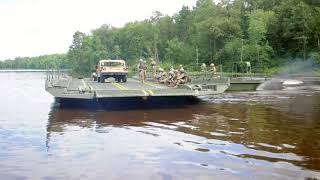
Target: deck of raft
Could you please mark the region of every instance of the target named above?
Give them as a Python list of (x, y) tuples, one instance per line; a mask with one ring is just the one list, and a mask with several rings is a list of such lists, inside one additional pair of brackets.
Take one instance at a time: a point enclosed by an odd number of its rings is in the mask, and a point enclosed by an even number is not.
[[(143, 83), (135, 79), (130, 79), (125, 83), (119, 83), (112, 80), (112, 79), (104, 83), (100, 83), (87, 79), (65, 78), (61, 78), (56, 80), (47, 81), (46, 86), (47, 91), (57, 98), (64, 98), (87, 99), (101, 98), (124, 97), (132, 97), (161, 96), (195, 96), (202, 95), (198, 93), (200, 92), (188, 88), (188, 86), (176, 88), (167, 86), (149, 81)], [(209, 89), (201, 91), (203, 94), (208, 93), (214, 94), (223, 92), (226, 89), (220, 89), (215, 85), (211, 85), (211, 87), (208, 86)]]
[[(162, 95), (167, 94), (168, 89), (169, 90), (177, 93), (179, 92), (184, 94), (189, 92), (183, 89), (178, 89), (166, 86), (162, 84), (158, 84), (151, 82), (147, 81), (149, 82), (141, 83), (141, 82), (134, 79), (130, 79), (125, 83), (119, 83), (115, 81), (110, 80), (105, 82), (106, 83), (100, 83), (93, 81), (88, 80), (90, 79), (72, 79), (67, 89), (69, 91), (78, 91), (78, 87), (80, 86), (86, 88), (91, 88), (91, 91), (100, 92), (100, 93), (105, 92), (110, 94), (111, 96), (112, 92), (115, 92), (114, 96), (117, 95), (124, 96), (128, 95), (132, 93), (136, 94), (137, 96)], [(192, 95), (193, 93), (189, 94)]]

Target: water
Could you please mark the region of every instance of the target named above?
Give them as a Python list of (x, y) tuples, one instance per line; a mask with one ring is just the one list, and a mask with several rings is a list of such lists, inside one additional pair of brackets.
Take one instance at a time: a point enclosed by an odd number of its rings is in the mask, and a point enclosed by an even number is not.
[(320, 92), (318, 87), (300, 90), (224, 94), (219, 96), (211, 97), (203, 97), (201, 104), (167, 109), (116, 111), (73, 109), (60, 109), (55, 103), (53, 97), (44, 91), (44, 83), (45, 73), (0, 73), (1, 86), (0, 91), (0, 179), (212, 179), (216, 178), (239, 179), (291, 179), (320, 178)]

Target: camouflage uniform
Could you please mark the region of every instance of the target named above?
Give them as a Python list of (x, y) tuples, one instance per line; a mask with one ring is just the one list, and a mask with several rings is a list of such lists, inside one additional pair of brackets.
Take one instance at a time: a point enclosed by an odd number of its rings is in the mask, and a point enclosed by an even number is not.
[(248, 61), (244, 62), (246, 63), (246, 70), (247, 72), (245, 73), (250, 74), (251, 74), (251, 63)]
[(183, 66), (184, 65), (180, 64), (178, 70), (180, 74), (182, 70), (184, 70)]
[(178, 78), (180, 74), (181, 73), (177, 70), (174, 70), (174, 75), (172, 81), (171, 80), (170, 86), (175, 86), (178, 80)]
[(216, 68), (214, 64), (212, 63), (211, 62), (210, 67), (211, 77), (214, 78), (216, 73)]
[(157, 65), (155, 60), (154, 62), (153, 58), (151, 62), (152, 72), (152, 76), (155, 81), (157, 77), (156, 78), (157, 74), (156, 73), (157, 69)]
[(174, 78), (175, 74), (174, 71), (169, 71), (168, 76), (164, 81), (165, 85), (170, 86), (174, 86)]
[(144, 59), (143, 63), (144, 67), (144, 74), (143, 78), (144, 76), (144, 81), (146, 81), (147, 76), (146, 72), (147, 74), (147, 63)]
[(144, 83), (146, 78), (146, 71), (145, 73), (146, 69), (146, 65), (145, 63), (141, 58), (140, 61), (138, 65), (139, 74), (139, 78), (142, 83)]
[(164, 83), (166, 81), (167, 77), (167, 73), (161, 68), (159, 68), (159, 73), (157, 77), (157, 79), (159, 83)]
[(180, 70), (180, 73), (178, 77), (177, 76), (177, 80), (175, 84), (175, 87), (177, 87), (181, 84), (184, 84), (188, 82), (189, 80), (189, 78), (185, 72), (183, 68)]
[(91, 78), (93, 81), (97, 81), (98, 79), (99, 68), (97, 64), (95, 67), (96, 70), (93, 74), (92, 72)]
[(204, 62), (201, 66), (201, 72), (205, 73), (207, 70), (206, 64)]

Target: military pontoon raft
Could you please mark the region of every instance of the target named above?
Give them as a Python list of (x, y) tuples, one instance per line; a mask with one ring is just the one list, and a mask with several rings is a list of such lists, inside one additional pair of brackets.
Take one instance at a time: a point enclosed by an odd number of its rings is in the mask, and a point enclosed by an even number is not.
[(219, 94), (223, 93), (230, 85), (229, 79), (225, 79), (218, 82), (206, 82), (195, 80), (191, 83), (180, 85), (176, 88), (167, 86), (163, 84), (155, 83), (151, 81), (147, 81), (143, 83), (135, 79), (130, 78), (124, 83), (119, 83), (110, 78), (105, 83), (100, 83), (87, 78), (74, 78), (67, 76), (47, 75), (47, 79), (45, 85), (45, 89), (57, 99), (60, 101), (73, 101), (77, 100), (77, 102), (83, 100), (84, 102), (89, 100), (92, 101), (110, 101), (116, 99), (130, 98), (133, 99), (146, 101), (153, 99), (169, 98), (173, 100), (180, 97), (194, 97)]
[(256, 77), (239, 77), (237, 78), (231, 78), (230, 81), (230, 87), (226, 90), (229, 91), (256, 91), (259, 85), (262, 84), (268, 80), (266, 78)]

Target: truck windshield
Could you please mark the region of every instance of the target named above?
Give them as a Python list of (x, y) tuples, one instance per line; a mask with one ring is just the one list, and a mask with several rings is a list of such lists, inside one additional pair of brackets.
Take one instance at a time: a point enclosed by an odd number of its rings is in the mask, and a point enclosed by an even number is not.
[(122, 66), (123, 66), (123, 63), (117, 62), (105, 62), (101, 63), (101, 66), (111, 67)]

